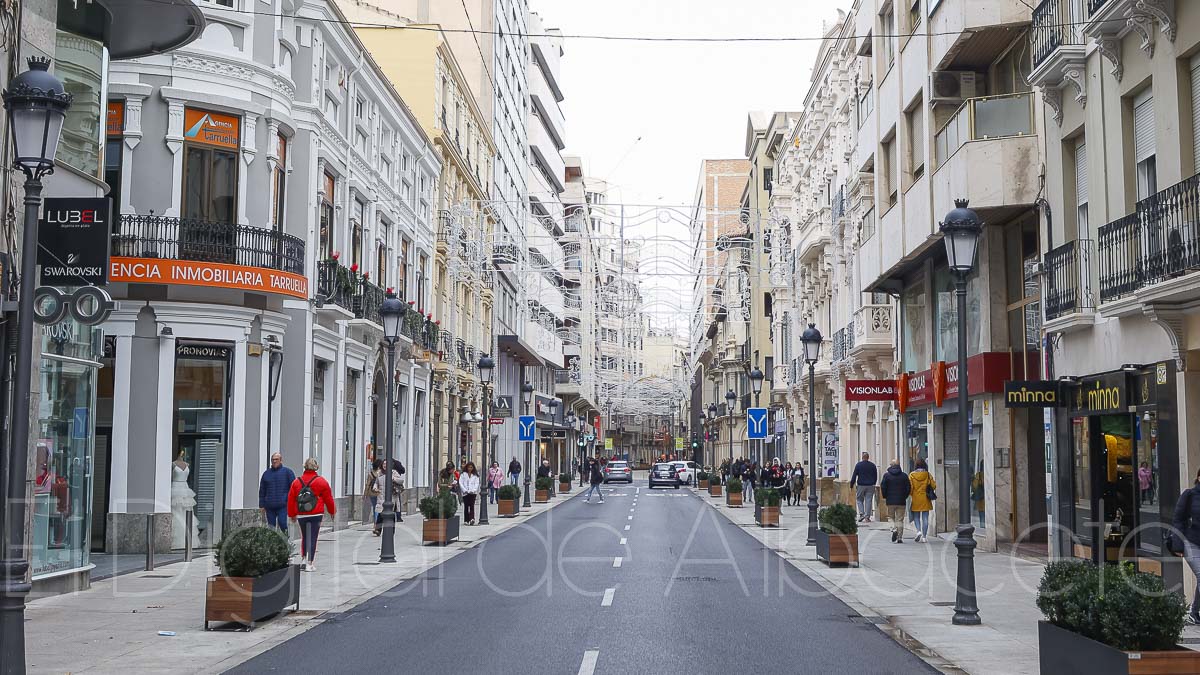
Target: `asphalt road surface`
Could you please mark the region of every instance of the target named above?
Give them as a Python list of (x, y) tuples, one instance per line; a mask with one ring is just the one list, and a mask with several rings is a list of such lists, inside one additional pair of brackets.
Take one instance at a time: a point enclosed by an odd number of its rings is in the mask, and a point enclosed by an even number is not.
[(235, 673), (293, 672), (378, 674), (385, 673), (657, 674), (662, 673), (780, 674), (785, 673), (930, 673), (932, 669), (779, 557), (685, 489), (647, 489), (644, 478), (631, 486), (616, 484), (605, 488), (606, 503), (585, 503), (577, 487), (566, 503), (447, 561), (233, 669)]

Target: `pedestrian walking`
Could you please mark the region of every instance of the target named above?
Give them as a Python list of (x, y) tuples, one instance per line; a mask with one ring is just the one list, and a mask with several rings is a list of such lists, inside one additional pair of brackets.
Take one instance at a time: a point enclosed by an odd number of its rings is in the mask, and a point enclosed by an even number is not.
[(1139, 485), (1139, 504), (1153, 503), (1153, 499), (1151, 493), (1151, 487), (1152, 473), (1147, 462), (1141, 462), (1137, 474)]
[(801, 464), (797, 463), (794, 468), (794, 472), (792, 478), (794, 497), (797, 506), (804, 504), (805, 482), (805, 475), (804, 470)]
[(873, 513), (873, 506), (878, 480), (878, 470), (875, 464), (869, 460), (869, 452), (862, 452), (860, 461), (856, 464), (850, 479), (850, 487), (856, 491), (856, 503), (859, 515), (858, 522), (870, 523)]
[(782, 484), (780, 489), (782, 496), (782, 503), (791, 505), (793, 498), (792, 491), (791, 474), (793, 470), (790, 462), (783, 464), (782, 471)]
[(473, 462), (467, 462), (466, 466), (459, 478), (459, 484), (464, 506), (464, 520), (467, 525), (475, 525), (475, 506), (481, 487), (481, 479)]
[(453, 493), (457, 493), (457, 472), (453, 463), (448, 461), (444, 468), (439, 472), (438, 483), (438, 492), (449, 491)]
[[(1173, 529), (1168, 535), (1167, 547), (1174, 555), (1183, 557), (1196, 578), (1200, 582), (1200, 472), (1198, 472), (1193, 485), (1182, 492), (1175, 508), (1173, 520)], [(1192, 625), (1200, 624), (1200, 584), (1198, 582), (1187, 618)]]
[(493, 462), (488, 471), (487, 479), (489, 498), (490, 504), (495, 504), (498, 490), (503, 484), (503, 472), (499, 466), (498, 462)]
[(907, 499), (911, 491), (911, 484), (909, 478), (901, 469), (898, 460), (893, 459), (880, 482), (881, 491), (887, 511), (892, 530), (892, 543), (903, 543), (905, 508)]
[(749, 501), (753, 502), (753, 498), (755, 491), (755, 487), (757, 479), (756, 466), (750, 462), (745, 462), (741, 477), (745, 486), (748, 486), (748, 491), (744, 490), (744, 493), (750, 497)]
[(295, 479), (294, 471), (283, 465), (281, 453), (272, 453), (271, 458), (271, 466), (261, 475), (259, 490), (259, 507), (265, 518), (268, 527), (276, 527), (286, 534), (288, 530), (288, 493)]
[[(393, 460), (390, 473), (384, 470), (384, 460), (376, 460), (379, 468), (375, 481), (375, 488), (378, 495), (386, 499), (386, 481), (391, 479), (393, 492), (392, 498), (393, 508), (398, 522), (402, 522), (402, 516), (401, 499), (404, 486), (402, 477), (404, 469), (399, 460)], [(382, 517), (382, 508), (375, 512), (373, 534), (377, 536), (381, 535)]]
[(548, 478), (551, 477), (551, 466), (548, 459), (543, 458), (536, 472), (536, 477), (540, 478), (544, 477)]
[[(369, 500), (371, 507), (371, 513), (370, 520), (374, 525), (373, 534), (379, 535), (379, 519), (377, 514), (378, 500), (381, 493), (378, 482), (379, 477), (384, 474), (383, 467), (385, 462), (381, 459), (376, 459), (372, 464), (372, 468), (367, 477), (364, 487), (364, 494)], [(367, 522), (365, 518), (363, 522)]]
[(598, 495), (600, 503), (604, 503), (604, 499), (601, 487), (603, 480), (600, 463), (598, 459), (589, 459), (588, 464), (588, 470), (590, 487), (586, 494), (585, 502), (590, 503), (591, 495), (594, 493)]
[(513, 456), (508, 466), (508, 472), (511, 485), (518, 485), (522, 469), (521, 463)]
[(301, 533), (301, 560), (304, 565), (304, 571), (316, 572), (315, 559), (318, 538), (323, 515), (327, 511), (332, 518), (336, 513), (336, 507), (328, 481), (318, 474), (319, 464), (315, 458), (311, 457), (305, 460), (303, 474), (294, 480), (288, 494), (287, 505), (289, 518), (297, 520)]
[(936, 481), (928, 470), (926, 461), (920, 458), (916, 460), (914, 469), (909, 475), (911, 503), (910, 508), (913, 518), (914, 526), (917, 531), (915, 542), (927, 542), (930, 516), (936, 496)]

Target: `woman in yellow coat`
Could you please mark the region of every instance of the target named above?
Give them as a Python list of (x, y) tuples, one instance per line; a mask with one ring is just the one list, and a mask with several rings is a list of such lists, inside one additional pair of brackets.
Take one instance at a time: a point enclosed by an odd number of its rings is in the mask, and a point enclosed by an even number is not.
[(915, 541), (920, 542), (927, 541), (930, 511), (933, 507), (933, 500), (937, 498), (934, 492), (937, 487), (936, 482), (928, 470), (925, 459), (918, 459), (913, 470), (909, 475), (911, 491), (911, 502), (910, 509), (917, 534)]

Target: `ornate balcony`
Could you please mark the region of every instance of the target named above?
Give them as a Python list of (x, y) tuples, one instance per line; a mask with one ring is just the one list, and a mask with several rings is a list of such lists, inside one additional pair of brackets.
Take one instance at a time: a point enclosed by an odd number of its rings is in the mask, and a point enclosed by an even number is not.
[(1093, 309), (1095, 305), (1095, 296), (1092, 283), (1091, 270), (1095, 249), (1094, 242), (1090, 240), (1076, 240), (1064, 244), (1046, 253), (1045, 258), (1045, 267), (1047, 275), (1047, 295), (1045, 301), (1045, 314), (1047, 322), (1070, 315)]
[(1033, 57), (1033, 68), (1029, 77), (1030, 84), (1043, 87), (1044, 100), (1053, 109), (1056, 122), (1062, 123), (1062, 96), (1066, 83), (1073, 85), (1075, 99), (1082, 104), (1086, 104), (1086, 37), (1083, 31), (1085, 13), (1084, 0), (1044, 0), (1033, 12), (1030, 34), (1030, 44)]
[(865, 305), (857, 310), (853, 317), (846, 356), (857, 359), (864, 359), (891, 353), (893, 349), (893, 336), (892, 305)]

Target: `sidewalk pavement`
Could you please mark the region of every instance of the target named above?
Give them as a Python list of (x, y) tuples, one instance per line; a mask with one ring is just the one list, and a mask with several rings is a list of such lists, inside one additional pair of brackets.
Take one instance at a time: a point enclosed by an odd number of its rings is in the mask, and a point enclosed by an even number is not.
[[(258, 624), (254, 631), (203, 630), (206, 578), (217, 572), (211, 554), (145, 572), (129, 574), (94, 583), (89, 590), (31, 601), (26, 610), (26, 647), (28, 670), (32, 673), (137, 673), (141, 672), (220, 673), (416, 576), (467, 549), (555, 507), (580, 492), (574, 489), (570, 495), (558, 495), (548, 504), (535, 504), (515, 518), (497, 518), (494, 505), (489, 505), (490, 524), (460, 527), (460, 540), (445, 547), (421, 546), (421, 516), (415, 513), (396, 525), (396, 564), (378, 564), (380, 538), (372, 536), (370, 526), (358, 525), (338, 531), (323, 530), (318, 538), (317, 572), (301, 574), (300, 612), (287, 612)], [(432, 579), (428, 584), (409, 586), (405, 591), (436, 593), (438, 581)], [(173, 631), (175, 636), (160, 636), (158, 631)], [(396, 602), (403, 602), (403, 594), (396, 594)]]
[[(860, 566), (829, 566), (816, 559), (815, 546), (807, 546), (808, 506), (782, 506), (779, 528), (762, 528), (755, 526), (753, 502), (739, 508), (726, 507), (724, 497), (714, 498), (697, 489), (705, 501), (850, 606), (855, 611), (944, 673), (1038, 675), (1038, 621), (1043, 617), (1035, 604), (1036, 592), (1045, 566), (1040, 563), (1003, 553), (975, 552), (976, 585), (982, 626), (956, 626), (951, 623), (957, 585), (957, 551), (952, 543), (955, 534), (945, 532), (925, 543), (915, 543), (912, 523), (906, 523), (904, 544), (892, 544), (890, 527), (885, 521), (859, 525)], [(1200, 628), (1185, 628), (1185, 643), (1200, 637)], [(782, 593), (789, 589), (768, 589)]]

